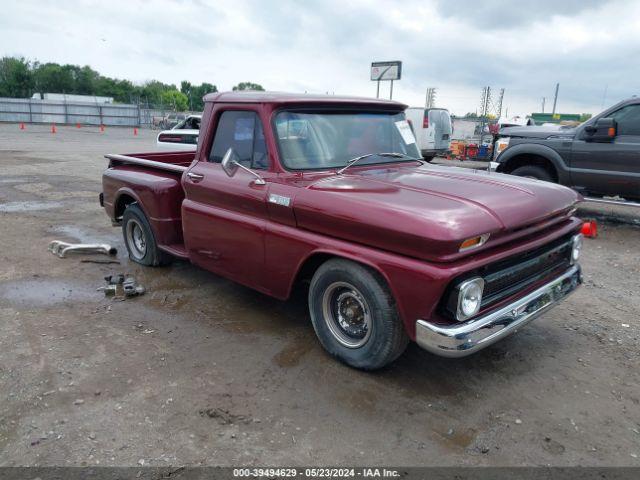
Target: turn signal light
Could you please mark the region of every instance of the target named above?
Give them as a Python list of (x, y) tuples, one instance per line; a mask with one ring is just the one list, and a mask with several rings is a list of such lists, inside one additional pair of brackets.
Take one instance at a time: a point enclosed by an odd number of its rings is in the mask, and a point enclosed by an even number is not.
[(460, 252), (479, 247), (485, 243), (489, 239), (489, 234), (485, 234), (480, 236), (470, 238), (462, 242), (459, 249)]

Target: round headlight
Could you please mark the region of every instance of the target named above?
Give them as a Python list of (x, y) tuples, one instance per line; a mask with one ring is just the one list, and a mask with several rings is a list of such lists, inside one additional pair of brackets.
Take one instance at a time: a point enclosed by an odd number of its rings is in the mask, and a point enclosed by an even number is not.
[(481, 278), (477, 278), (463, 282), (459, 288), (458, 307), (457, 316), (458, 320), (464, 320), (478, 313), (481, 306), (482, 296), (484, 285), (484, 280)]
[(583, 235), (581, 234), (573, 236), (572, 243), (571, 262), (572, 264), (576, 263), (579, 259), (583, 243)]

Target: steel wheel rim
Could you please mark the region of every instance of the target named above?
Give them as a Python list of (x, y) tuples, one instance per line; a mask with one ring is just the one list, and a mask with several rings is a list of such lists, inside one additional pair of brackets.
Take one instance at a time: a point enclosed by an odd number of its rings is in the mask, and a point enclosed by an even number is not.
[(358, 348), (364, 345), (370, 338), (372, 327), (372, 322), (370, 310), (366, 301), (360, 292), (352, 285), (346, 282), (334, 282), (325, 289), (322, 299), (323, 318), (332, 335), (342, 345), (348, 348)]
[(132, 219), (128, 221), (126, 229), (127, 244), (131, 253), (135, 259), (140, 260), (146, 255), (146, 249), (147, 243), (142, 225), (136, 220)]

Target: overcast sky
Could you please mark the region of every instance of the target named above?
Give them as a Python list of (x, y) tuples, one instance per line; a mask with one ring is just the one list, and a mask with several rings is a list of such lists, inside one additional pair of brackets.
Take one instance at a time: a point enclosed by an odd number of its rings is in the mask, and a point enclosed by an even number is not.
[[(182, 79), (197, 83), (208, 81), (224, 91), (241, 81), (254, 81), (270, 90), (375, 96), (376, 84), (370, 81), (370, 61), (403, 60), (402, 80), (394, 83), (394, 98), (414, 106), (423, 106), (426, 87), (438, 87), (436, 104), (460, 115), (479, 108), (482, 87), (489, 84), (497, 95), (500, 88), (505, 88), (505, 104), (510, 114), (540, 111), (543, 96), (547, 98), (546, 111), (550, 111), (556, 82), (561, 83), (557, 111), (571, 113), (594, 112), (640, 91), (640, 1), (547, 0), (519, 1), (474, 0), (364, 1), (336, 0), (312, 1), (258, 1), (246, 0), (134, 2), (117, 0), (46, 2), (22, 0), (4, 3), (0, 23), (0, 55), (19, 55), (43, 61), (89, 65), (101, 73), (138, 82), (153, 79), (179, 84)], [(388, 82), (381, 87), (381, 96), (389, 96)]]

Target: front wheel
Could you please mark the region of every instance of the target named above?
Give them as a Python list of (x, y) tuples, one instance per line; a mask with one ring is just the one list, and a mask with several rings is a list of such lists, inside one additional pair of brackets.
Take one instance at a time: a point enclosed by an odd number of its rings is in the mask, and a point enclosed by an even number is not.
[(384, 280), (375, 272), (357, 263), (341, 259), (332, 259), (321, 265), (312, 279), (309, 291), (309, 307), (313, 327), (322, 345), (329, 353), (350, 366), (366, 370), (378, 369), (390, 363), (403, 353), (409, 341), (396, 308), (394, 300)]
[(527, 166), (520, 167), (511, 172), (514, 175), (523, 177), (536, 179), (549, 182), (554, 182), (554, 181), (551, 175), (545, 168), (533, 165)]

